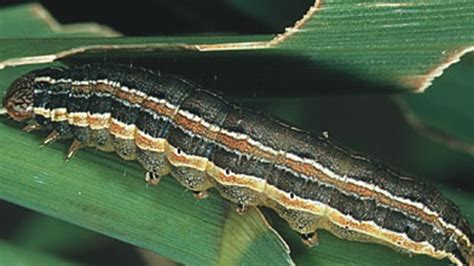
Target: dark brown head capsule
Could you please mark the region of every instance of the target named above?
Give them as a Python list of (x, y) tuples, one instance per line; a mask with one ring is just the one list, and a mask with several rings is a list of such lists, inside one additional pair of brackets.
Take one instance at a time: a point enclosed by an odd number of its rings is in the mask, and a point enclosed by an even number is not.
[(33, 114), (34, 83), (35, 75), (31, 73), (26, 75), (22, 76), (14, 81), (8, 89), (3, 101), (3, 106), (6, 110), (9, 116), (13, 119), (17, 121), (23, 121), (32, 118)]

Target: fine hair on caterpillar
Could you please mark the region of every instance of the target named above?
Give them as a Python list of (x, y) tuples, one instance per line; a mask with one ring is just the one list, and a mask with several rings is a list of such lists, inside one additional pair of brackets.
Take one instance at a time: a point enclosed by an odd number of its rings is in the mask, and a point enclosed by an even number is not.
[(152, 185), (158, 185), (161, 176), (170, 174), (199, 199), (206, 198), (208, 189), (215, 188), (222, 197), (236, 204), (240, 213), (250, 207), (261, 206), (273, 209), (301, 235), (304, 243), (310, 246), (317, 244), (317, 229), (326, 230), (343, 239), (379, 243), (412, 254), (423, 254), (439, 259), (447, 258), (456, 265), (473, 265), (472, 236), (470, 226), (457, 207), (434, 188), (413, 178), (403, 176), (371, 159), (356, 155), (320, 136), (290, 126), (277, 120), (237, 106), (216, 95), (184, 79), (168, 75), (162, 75), (146, 69), (116, 64), (88, 64), (69, 67), (36, 70), (18, 78), (10, 87), (3, 101), (4, 109), (13, 120), (27, 122), (26, 131), (43, 129), (51, 132), (43, 142), (47, 144), (58, 139), (73, 138), (66, 157), (70, 158), (81, 147), (91, 147), (108, 152), (115, 152), (125, 160), (137, 160), (146, 171), (145, 180)]

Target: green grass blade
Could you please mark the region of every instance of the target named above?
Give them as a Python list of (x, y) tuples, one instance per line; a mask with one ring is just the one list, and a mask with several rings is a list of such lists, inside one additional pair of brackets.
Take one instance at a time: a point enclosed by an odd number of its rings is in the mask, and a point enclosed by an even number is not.
[(94, 23), (82, 23), (67, 25), (62, 25), (55, 20), (55, 18), (50, 15), (48, 11), (38, 4), (22, 4), (24, 5), (10, 6), (5, 7), (0, 10), (1, 19), (0, 22), (0, 39), (25, 38), (38, 38), (53, 37), (68, 38), (72, 37), (76, 38), (81, 37), (113, 37), (120, 36), (119, 33), (105, 26)]
[(422, 95), (407, 95), (399, 98), (402, 109), (405, 113), (408, 122), (420, 131), (420, 133), (441, 142), (454, 149), (460, 150), (474, 156), (474, 117), (473, 106), (474, 92), (473, 88), (474, 80), (472, 73), (474, 73), (474, 56), (466, 56), (462, 61), (448, 70), (434, 85), (431, 89)]
[[(23, 40), (3, 40), (0, 49), (0, 68), (19, 64), (44, 63), (86, 53), (121, 51), (133, 52), (137, 55), (160, 58), (172, 51), (187, 51), (176, 56), (202, 56), (203, 63), (219, 60), (223, 63), (213, 69), (216, 75), (225, 77), (232, 69), (221, 67), (235, 63), (243, 63), (259, 54), (259, 63), (249, 71), (249, 75), (255, 71), (270, 70), (259, 74), (262, 83), (278, 84), (289, 79), (292, 83), (283, 83), (287, 85), (299, 85), (303, 77), (320, 76), (321, 67), (355, 76), (355, 78), (376, 83), (374, 90), (387, 92), (395, 87), (410, 91), (421, 91), (428, 87), (433, 79), (441, 74), (443, 69), (455, 62), (464, 54), (474, 49), (474, 7), (470, 0), (450, 1), (399, 1), (395, 3), (381, 3), (377, 1), (362, 1), (358, 0), (344, 1), (335, 0), (325, 1), (317, 0), (301, 21), (281, 35), (173, 37), (130, 38), (79, 38)], [(314, 84), (322, 84), (321, 79), (313, 77), (312, 82), (305, 84), (304, 88), (315, 88)], [(281, 64), (269, 64), (267, 60), (276, 59)], [(304, 90), (300, 92), (296, 88), (292, 94), (302, 94)], [(348, 91), (356, 91), (359, 86), (354, 86)], [(155, 66), (160, 66), (159, 60), (155, 60)], [(29, 17), (27, 13), (19, 17)], [(333, 87), (325, 90), (335, 91)], [(247, 62), (247, 67), (254, 64)], [(279, 79), (272, 83), (272, 79)]]

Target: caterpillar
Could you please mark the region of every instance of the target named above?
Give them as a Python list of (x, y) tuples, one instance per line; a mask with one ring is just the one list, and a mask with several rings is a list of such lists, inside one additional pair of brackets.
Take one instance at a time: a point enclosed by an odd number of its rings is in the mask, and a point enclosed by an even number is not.
[(92, 147), (107, 152), (115, 152), (125, 160), (137, 160), (145, 170), (145, 181), (156, 186), (162, 176), (170, 174), (199, 199), (206, 198), (208, 189), (215, 188), (222, 197), (237, 205), (237, 211), (243, 212), (249, 207), (263, 206), (273, 209), (299, 234), (306, 245), (313, 246), (318, 243), (316, 230), (326, 230), (343, 239), (383, 244), (405, 253), (426, 255), (439, 259), (447, 258), (456, 265), (474, 265), (473, 235), (467, 221), (461, 214), (459, 208), (434, 188), (414, 178), (403, 176), (373, 160), (351, 152), (331, 142), (328, 138), (295, 128), (276, 119), (239, 107), (185, 79), (140, 68), (116, 64), (87, 64), (68, 67), (47, 68), (33, 71), (18, 78), (10, 86), (3, 101), (4, 108), (11, 119), (27, 123), (25, 131), (44, 129), (51, 132), (43, 142), (47, 144), (59, 139), (73, 138), (66, 157), (71, 158), (81, 147)]

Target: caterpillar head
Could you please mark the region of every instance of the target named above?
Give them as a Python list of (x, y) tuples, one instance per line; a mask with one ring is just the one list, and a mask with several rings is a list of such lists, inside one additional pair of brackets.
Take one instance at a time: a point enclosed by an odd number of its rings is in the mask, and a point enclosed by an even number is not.
[(9, 116), (13, 119), (17, 121), (23, 121), (32, 118), (33, 114), (34, 83), (35, 75), (31, 73), (23, 76), (15, 80), (10, 86), (7, 91), (3, 101), (3, 106)]

